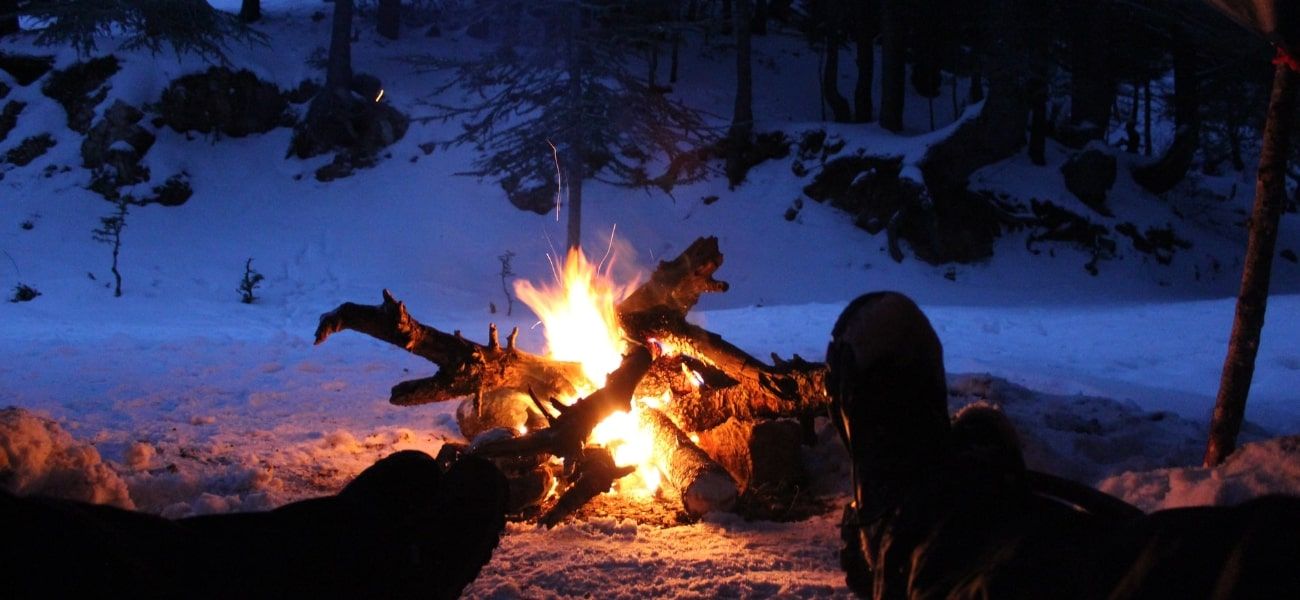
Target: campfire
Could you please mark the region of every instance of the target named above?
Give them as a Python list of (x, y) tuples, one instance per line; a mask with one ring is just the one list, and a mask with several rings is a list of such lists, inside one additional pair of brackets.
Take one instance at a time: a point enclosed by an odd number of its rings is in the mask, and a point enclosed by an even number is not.
[(402, 347), (439, 365), (435, 375), (394, 385), (390, 402), (404, 406), (461, 399), (456, 421), (469, 443), (446, 445), (440, 460), (451, 461), (466, 453), (492, 458), (510, 478), (513, 509), (523, 516), (536, 515), (539, 522), (553, 526), (604, 492), (675, 500), (690, 518), (715, 510), (730, 510), (744, 494), (770, 483), (799, 479), (798, 443), (811, 427), (812, 417), (825, 409), (824, 364), (772, 356), (772, 364), (762, 362), (685, 318), (703, 292), (724, 292), (728, 285), (712, 277), (723, 261), (714, 237), (699, 239), (673, 260), (662, 262), (645, 282), (619, 285), (609, 276), (609, 265), (593, 264), (579, 252), (571, 252), (562, 263), (554, 263), (553, 285), (516, 284), (517, 296), (539, 316), (547, 343), (545, 356), (518, 349), (516, 329), (502, 346), (496, 326), (489, 323), (486, 345), (417, 322), (386, 289), (380, 305), (346, 303), (321, 317), (315, 343), (348, 328)]

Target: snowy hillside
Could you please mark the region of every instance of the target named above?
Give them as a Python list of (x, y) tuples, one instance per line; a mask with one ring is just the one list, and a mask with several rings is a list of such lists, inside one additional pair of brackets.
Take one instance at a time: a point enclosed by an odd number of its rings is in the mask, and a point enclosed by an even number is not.
[[(0, 289), (7, 298), (20, 283), (41, 292), (32, 302), (0, 302), (0, 406), (20, 406), (56, 421), (78, 441), (90, 444), (125, 484), (133, 507), (169, 516), (260, 509), (335, 491), (378, 457), (409, 447), (435, 453), (445, 440), (460, 440), (451, 404), (401, 408), (387, 403), (391, 384), (432, 374), (433, 365), (380, 342), (350, 333), (313, 347), (318, 317), (342, 302), (377, 303), (386, 287), (425, 323), (484, 341), (489, 323), (521, 327), (521, 346), (540, 352), (543, 338), (524, 306), (505, 316), (501, 256), (512, 251), (515, 277), (542, 282), (565, 232), (555, 216), (523, 212), (509, 204), (497, 183), (472, 177), (473, 148), (420, 146), (450, 139), (458, 124), (417, 120), (430, 111), (427, 95), (445, 75), (421, 72), (404, 59), (419, 54), (465, 55), (479, 47), (459, 33), (384, 41), (366, 25), (353, 45), (353, 66), (384, 81), (384, 101), (417, 119), (377, 165), (327, 183), (312, 176), (330, 158), (288, 159), (289, 127), (241, 138), (188, 135), (151, 124), (148, 109), (172, 79), (209, 67), (199, 58), (119, 50), (106, 38), (98, 48), (122, 61), (96, 114), (119, 100), (147, 110), (142, 124), (158, 138), (143, 159), (154, 178), (137, 186), (141, 196), (171, 174), (186, 172), (195, 194), (182, 205), (132, 207), (122, 234), (122, 298), (112, 297), (109, 248), (91, 235), (114, 207), (92, 191), (79, 154), (82, 136), (68, 128), (64, 110), (40, 91), (0, 71), (10, 99), (26, 103), (0, 155), (30, 136), (48, 132), (56, 145), (28, 165), (0, 164)], [(1071, 151), (1049, 144), (1047, 167), (1016, 157), (977, 172), (971, 187), (1007, 195), (1023, 205), (1042, 198), (1108, 226), (1169, 227), (1192, 245), (1164, 265), (1118, 234), (1116, 256), (1086, 272), (1092, 254), (1061, 242), (1027, 243), (1032, 230), (1010, 231), (997, 242), (993, 259), (970, 265), (932, 266), (912, 258), (892, 261), (884, 238), (855, 227), (852, 216), (802, 196), (820, 164), (802, 178), (793, 172), (794, 155), (760, 164), (733, 190), (721, 175), (665, 193), (588, 185), (583, 238), (590, 256), (614, 252), (617, 273), (630, 282), (701, 236), (716, 235), (727, 261), (717, 274), (732, 289), (705, 298), (693, 318), (758, 357), (771, 352), (821, 360), (833, 321), (847, 301), (869, 290), (894, 289), (918, 299), (944, 343), (953, 407), (983, 398), (1003, 405), (1025, 436), (1031, 463), (1102, 487), (1149, 510), (1194, 502), (1228, 502), (1266, 491), (1300, 492), (1296, 436), (1300, 427), (1300, 264), (1279, 259), (1247, 415), (1247, 449), (1215, 473), (1197, 469), (1232, 319), (1253, 175), (1200, 176), (1162, 198), (1143, 193), (1127, 173), (1133, 158), (1122, 155), (1109, 218), (1093, 214), (1065, 189), (1059, 168)], [(794, 523), (751, 523), (726, 515), (667, 529), (612, 517), (568, 524), (550, 532), (515, 523), (470, 597), (848, 597), (837, 561), (839, 508), (847, 489), (846, 461), (826, 431), (823, 446), (807, 451), (830, 512)], [(841, 157), (859, 151), (916, 160), (935, 137), (918, 108), (901, 137), (875, 126), (821, 123), (814, 72), (817, 58), (795, 34), (779, 32), (756, 41), (758, 87), (781, 92), (756, 96), (759, 131), (825, 131), (846, 141)], [(329, 19), (314, 20), (318, 2), (264, 2), (270, 47), (231, 47), (231, 61), (286, 90), (323, 75), (308, 59), (328, 43)], [(725, 124), (732, 93), (731, 55), (695, 37), (684, 52), (678, 95)], [(79, 60), (69, 48), (39, 47), (23, 36), (0, 41), (0, 52), (54, 55), (57, 70)], [(248, 258), (264, 278), (253, 304), (241, 304), (236, 289)], [(1279, 247), (1300, 252), (1300, 224), (1286, 214)], [(958, 115), (938, 110), (941, 127)]]

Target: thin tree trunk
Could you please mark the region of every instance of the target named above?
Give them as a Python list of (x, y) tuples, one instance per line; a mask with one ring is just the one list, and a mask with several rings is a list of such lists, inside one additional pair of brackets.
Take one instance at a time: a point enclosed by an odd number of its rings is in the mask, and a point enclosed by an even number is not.
[(1144, 82), (1143, 89), (1144, 115), (1144, 128), (1143, 132), (1144, 140), (1144, 155), (1150, 157), (1153, 153), (1153, 145), (1151, 132), (1152, 122), (1152, 106), (1150, 80), (1149, 79)]
[(722, 0), (721, 7), (722, 32), (724, 35), (728, 35), (732, 33), (733, 16), (733, 0)]
[(904, 96), (906, 79), (905, 49), (905, 4), (900, 0), (884, 0), (882, 4), (881, 17), (882, 62), (880, 124), (887, 129), (896, 132), (903, 131)]
[(868, 13), (871, 9), (868, 2), (860, 0), (854, 4), (857, 19), (853, 19), (853, 34), (856, 51), (857, 80), (854, 91), (854, 122), (865, 123), (874, 120), (873, 92), (875, 55), (874, 50), (875, 36), (877, 27), (873, 26), (874, 16)]
[(0, 38), (10, 34), (17, 33), (20, 29), (18, 18), (18, 13), (17, 0), (0, 0)]
[(351, 54), (351, 31), (353, 12), (353, 0), (335, 0), (326, 77), (326, 88), (331, 91), (340, 90), (346, 90), (350, 87), (352, 79)]
[(1028, 153), (1032, 163), (1039, 166), (1046, 166), (1045, 150), (1047, 127), (1047, 101), (1048, 95), (1045, 81), (1035, 78), (1031, 84), (1030, 100), (1031, 104), (1031, 114)]
[(1175, 36), (1173, 63), (1174, 79), (1175, 136), (1171, 146), (1157, 162), (1133, 169), (1133, 176), (1136, 182), (1149, 191), (1157, 194), (1169, 191), (1183, 179), (1190, 168), (1199, 145), (1199, 117), (1200, 79), (1198, 59), (1190, 42), (1183, 35)]
[(823, 70), (821, 84), (825, 101), (830, 108), (835, 122), (850, 122), (852, 118), (848, 101), (838, 92), (840, 32), (836, 24), (829, 24), (826, 36), (826, 62)]
[(1284, 63), (1276, 67), (1264, 133), (1256, 185), (1255, 203), (1252, 211), (1240, 293), (1236, 305), (1235, 316), (1208, 439), (1204, 466), (1220, 465), (1235, 449), (1252, 378), (1264, 320), (1280, 216), (1285, 202), (1285, 172), (1292, 124), (1295, 114), (1297, 89), (1300, 85), (1300, 74), (1290, 70)]
[(399, 38), (400, 26), (400, 14), (401, 0), (378, 0), (377, 7), (377, 33), (389, 39), (395, 40)]
[(659, 63), (659, 49), (657, 44), (651, 43), (648, 47), (648, 65), (647, 84), (649, 89), (653, 92), (657, 88), (657, 84), (656, 80)]
[(754, 0), (754, 4), (752, 14), (751, 30), (754, 35), (766, 35), (768, 32), (767, 27), (768, 13), (768, 0)]
[(1141, 142), (1137, 128), (1138, 114), (1140, 101), (1139, 88), (1135, 81), (1132, 86), (1132, 95), (1130, 111), (1126, 125), (1126, 151), (1130, 153), (1136, 154), (1139, 150)]
[(732, 123), (728, 134), (733, 143), (739, 146), (748, 144), (752, 138), (754, 119), (752, 101), (751, 27), (749, 22), (752, 17), (751, 10), (753, 0), (736, 0), (734, 29), (737, 49), (736, 56), (736, 76), (737, 84)]
[(1107, 64), (1108, 41), (1105, 32), (1107, 13), (1105, 7), (1090, 0), (1074, 3), (1078, 7), (1076, 15), (1080, 21), (1069, 37), (1070, 52), (1073, 69), (1071, 73), (1071, 101), (1070, 120), (1071, 128), (1078, 136), (1077, 141), (1082, 143), (1086, 140), (1104, 139), (1108, 128), (1115, 96), (1115, 79)]
[(261, 17), (260, 0), (242, 0), (239, 18), (246, 23), (250, 23), (258, 21)]
[(672, 42), (670, 60), (670, 65), (669, 84), (676, 84), (678, 80), (679, 58), (680, 54), (681, 40), (682, 37), (680, 31), (674, 30), (672, 34)]
[(582, 35), (584, 22), (581, 7), (575, 3), (569, 8), (570, 28), (567, 38), (566, 59), (568, 63), (568, 102), (570, 114), (569, 133), (566, 145), (565, 178), (568, 188), (568, 208), (566, 248), (572, 250), (581, 248), (581, 221), (583, 181), (585, 177), (584, 159), (586, 155), (582, 140), (581, 130), (583, 126), (581, 122), (584, 104), (583, 91), (583, 79), (584, 75), (582, 50), (579, 46), (578, 38)]

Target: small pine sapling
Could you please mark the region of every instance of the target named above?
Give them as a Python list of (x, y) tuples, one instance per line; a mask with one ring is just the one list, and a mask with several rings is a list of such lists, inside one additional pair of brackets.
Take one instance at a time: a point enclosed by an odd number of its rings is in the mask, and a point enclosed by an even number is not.
[(112, 267), (111, 271), (115, 279), (114, 297), (122, 296), (121, 286), (121, 277), (118, 266), (121, 243), (121, 233), (125, 226), (125, 219), (128, 213), (128, 205), (134, 201), (131, 196), (123, 196), (113, 201), (117, 208), (116, 212), (111, 215), (100, 218), (101, 226), (92, 231), (94, 241), (112, 245)]
[(512, 314), (514, 299), (511, 293), (508, 283), (510, 278), (514, 277), (511, 263), (515, 254), (511, 251), (507, 250), (505, 254), (497, 256), (502, 266), (499, 273), (503, 291), (507, 301), (507, 316)]
[(241, 302), (247, 304), (251, 304), (258, 298), (255, 294), (255, 290), (260, 283), (264, 280), (264, 276), (251, 267), (252, 258), (249, 258), (246, 262), (244, 274), (238, 289), (241, 295)]
[(20, 282), (14, 287), (12, 296), (10, 302), (15, 303), (32, 301), (42, 293), (32, 287)]

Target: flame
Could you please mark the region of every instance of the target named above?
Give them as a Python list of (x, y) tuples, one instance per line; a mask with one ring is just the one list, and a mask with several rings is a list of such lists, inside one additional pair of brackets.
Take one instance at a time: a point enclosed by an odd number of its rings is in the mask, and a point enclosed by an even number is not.
[[(620, 286), (614, 282), (608, 270), (591, 263), (579, 249), (570, 251), (557, 272), (555, 285), (535, 286), (528, 281), (518, 280), (515, 284), (515, 295), (538, 316), (543, 326), (548, 358), (581, 364), (584, 376), (589, 380), (586, 386), (578, 385), (580, 395), (589, 394), (604, 385), (608, 374), (619, 366), (628, 347), (615, 310), (617, 304), (636, 283)], [(594, 429), (589, 443), (602, 445), (610, 450), (617, 466), (635, 465), (638, 471), (616, 483), (619, 490), (652, 495), (660, 483), (660, 474), (653, 464), (653, 436), (640, 426), (640, 406), (661, 407), (668, 401), (667, 397), (634, 399), (631, 412), (618, 412), (608, 417)]]
[(538, 288), (523, 279), (515, 282), (516, 296), (535, 313), (543, 324), (548, 356), (554, 359), (580, 363), (585, 375), (596, 388), (602, 387), (608, 374), (619, 366), (626, 346), (614, 306), (630, 288), (612, 283), (607, 269), (604, 274), (577, 249), (572, 248), (557, 275), (557, 285)]

